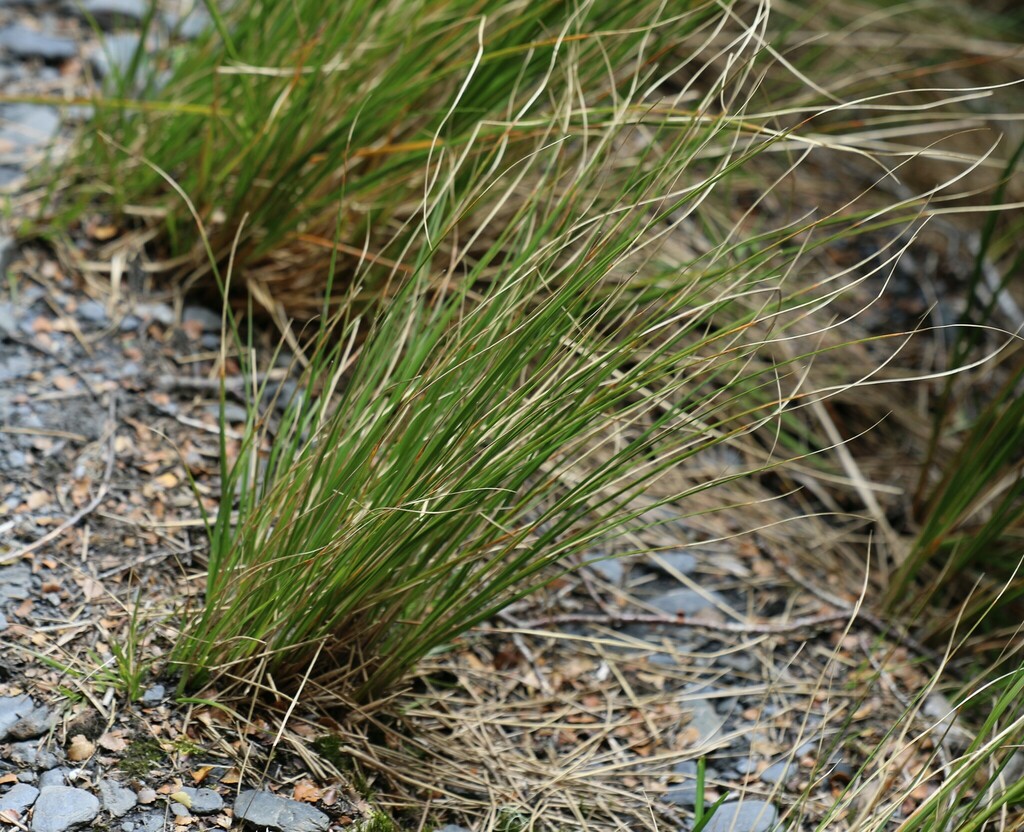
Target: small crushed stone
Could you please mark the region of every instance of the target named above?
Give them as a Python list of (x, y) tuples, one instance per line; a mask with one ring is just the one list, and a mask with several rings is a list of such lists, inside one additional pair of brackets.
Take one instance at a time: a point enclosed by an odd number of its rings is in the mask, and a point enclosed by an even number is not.
[(321, 832), (329, 826), (329, 819), (326, 815), (309, 805), (275, 795), (265, 791), (248, 790), (241, 793), (236, 800), (234, 806), (234, 815), (259, 827), (266, 827), (287, 832)]
[(62, 832), (93, 821), (99, 813), (100, 807), (99, 800), (89, 792), (82, 789), (65, 786), (52, 786), (41, 790), (35, 804), (30, 829), (34, 832)]

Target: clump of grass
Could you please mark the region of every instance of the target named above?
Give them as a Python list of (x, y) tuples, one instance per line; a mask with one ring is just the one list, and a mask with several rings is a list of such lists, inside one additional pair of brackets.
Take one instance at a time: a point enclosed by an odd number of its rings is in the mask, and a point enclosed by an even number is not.
[[(161, 77), (138, 59), (119, 77), (118, 94), (97, 100), (97, 113), (64, 172), (78, 184), (63, 191), (48, 220), (52, 229), (64, 228), (96, 199), (123, 218), (154, 222), (180, 277), (208, 277), (211, 264), (192, 217), (164, 176), (170, 176), (193, 199), (216, 263), (223, 265), (231, 255), (238, 273), (261, 288), (256, 297), (274, 309), (282, 305), (291, 316), (306, 317), (319, 313), (329, 260), (340, 253), (347, 270), (362, 261), (392, 266), (396, 261), (380, 250), (410, 216), (440, 146), (454, 156), (469, 153), (460, 177), (468, 179), (500, 149), (535, 147), (549, 101), (601, 87), (608, 97), (586, 103), (614, 112), (618, 91), (606, 84), (605, 72), (622, 73), (636, 57), (640, 39), (651, 57), (717, 16), (716, 3), (686, 2), (666, 14), (658, 2), (627, 4), (547, 0), (498, 4), (474, 0), (399, 0), (334, 4), (300, 0), (292, 3), (267, 3), (256, 16), (241, 4), (226, 12), (209, 3), (214, 23), (206, 37), (188, 46), (184, 58), (173, 51), (162, 57), (170, 77)], [(132, 94), (142, 70), (149, 73), (144, 95)], [(561, 72), (567, 51), (574, 53), (572, 73)], [(338, 193), (344, 196), (339, 220)]]
[[(632, 32), (628, 75), (611, 64), (602, 86), (542, 85), (531, 96), (550, 101), (546, 112), (507, 123), (504, 130), (532, 135), (527, 143), (497, 142), (480, 130), (456, 149), (436, 138), (421, 178), (428, 184), (416, 212), (395, 235), (387, 256), (409, 269), (390, 278), (389, 298), (379, 313), (364, 314), (356, 301), (367, 278), (360, 276), (337, 315), (324, 313), (310, 352), (301, 392), (273, 426), (266, 405), (275, 395), (255, 380), (246, 438), (233, 465), (223, 462), (224, 501), (210, 525), (211, 549), (204, 607), (189, 620), (171, 658), (188, 687), (271, 674), (278, 684), (297, 684), (305, 675), (363, 707), (387, 693), (423, 658), (547, 580), (574, 555), (624, 533), (651, 506), (640, 499), (651, 485), (706, 450), (772, 421), (783, 405), (793, 362), (814, 355), (814, 345), (780, 359), (761, 355), (768, 331), (784, 334), (820, 296), (787, 292), (783, 275), (794, 255), (779, 245), (791, 232), (762, 236), (757, 248), (726, 239), (682, 260), (672, 255), (671, 241), (682, 237), (716, 183), (765, 144), (732, 118), (707, 117), (710, 107), (747, 76), (715, 75), (692, 111), (681, 112), (677, 102), (694, 89), (666, 99), (658, 81), (699, 65), (712, 41), (698, 40), (682, 65), (651, 54), (665, 25), (686, 26), (687, 18), (660, 18), (652, 7), (647, 25)], [(565, 19), (551, 76), (570, 78), (582, 59), (572, 33), (575, 11)], [(663, 503), (697, 494), (740, 474), (728, 474), (669, 494)], [(476, 110), (460, 101), (444, 119), (457, 122)], [(474, 65), (459, 82), (468, 90), (479, 81)], [(519, 55), (524, 73), (533, 60)]]

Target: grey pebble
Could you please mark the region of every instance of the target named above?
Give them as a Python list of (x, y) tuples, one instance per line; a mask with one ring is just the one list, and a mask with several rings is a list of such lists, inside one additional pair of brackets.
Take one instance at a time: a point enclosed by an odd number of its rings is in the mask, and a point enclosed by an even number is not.
[(23, 149), (46, 143), (55, 135), (60, 125), (60, 117), (58, 111), (53, 107), (46, 105), (26, 103), (14, 103), (0, 106), (0, 138), (11, 143), (18, 148)]
[(79, 304), (77, 311), (78, 317), (91, 323), (102, 325), (107, 323), (108, 319), (105, 307), (100, 302), (90, 299)]
[(697, 743), (701, 745), (709, 742), (719, 734), (725, 724), (725, 720), (708, 701), (699, 700), (683, 705), (689, 710), (691, 719), (689, 726), (697, 730), (699, 736)]
[(611, 558), (589, 563), (589, 568), (595, 571), (602, 578), (609, 583), (615, 585), (621, 584), (625, 573), (625, 569), (622, 559), (618, 558)]
[(776, 809), (772, 804), (757, 800), (724, 803), (718, 808), (705, 828), (705, 832), (769, 832), (775, 828), (778, 814)]
[(748, 757), (740, 760), (734, 765), (734, 771), (741, 777), (750, 775), (756, 773), (758, 763), (753, 759)]
[(695, 780), (687, 780), (680, 783), (671, 785), (668, 790), (664, 795), (664, 800), (670, 803), (686, 807), (694, 807), (697, 802), (697, 786)]
[(18, 742), (11, 745), (9, 759), (18, 765), (44, 769), (51, 769), (60, 764), (60, 759), (52, 752), (44, 748), (40, 748), (40, 741), (32, 740), (33, 741)]
[(151, 811), (138, 816), (132, 826), (131, 830), (126, 829), (127, 824), (122, 824), (122, 828), (127, 832), (162, 832), (165, 828), (165, 821), (163, 813)]
[(209, 814), (221, 811), (224, 805), (222, 797), (216, 791), (206, 788), (185, 787), (181, 790), (190, 797), (191, 803), (191, 811), (195, 814)]
[(683, 574), (689, 575), (695, 571), (697, 563), (696, 558), (691, 554), (683, 550), (669, 550), (671, 551), (656, 552), (649, 562), (650, 566), (660, 571), (665, 571), (661, 565), (656, 560), (660, 560), (671, 569)]
[(468, 828), (455, 824), (448, 824), (444, 826), (437, 829), (436, 832), (469, 832)]
[(103, 28), (107, 29), (124, 24), (136, 24), (142, 21), (147, 12), (147, 4), (141, 0), (84, 0), (80, 7), (82, 12), (89, 17), (93, 18)]
[(16, 740), (26, 740), (36, 738), (50, 730), (55, 722), (55, 717), (46, 706), (40, 706), (31, 710), (23, 716), (7, 730), (7, 736)]
[(320, 832), (329, 826), (329, 817), (311, 806), (262, 791), (247, 790), (240, 794), (234, 803), (234, 815), (257, 826), (283, 830), (283, 832)]
[[(32, 575), (30, 567), (22, 561), (5, 567), (0, 567), (0, 601), (7, 600), (23, 600), (28, 598), (32, 583)], [(0, 741), (5, 736), (3, 732), (7, 726), (4, 723), (4, 700), (9, 698), (0, 698)], [(29, 697), (17, 697), (22, 700)]]
[(161, 703), (164, 699), (166, 695), (164, 685), (156, 684), (144, 690), (141, 701), (146, 704), (153, 705)]
[(795, 766), (792, 761), (784, 760), (770, 765), (761, 773), (760, 777), (761, 781), (771, 785), (778, 785), (784, 783), (791, 775)]
[(131, 789), (111, 779), (105, 778), (98, 781), (98, 788), (103, 808), (114, 817), (122, 817), (136, 805), (137, 799), (135, 792)]
[(176, 803), (171, 803), (170, 808), (171, 812), (175, 817), (182, 818), (191, 817), (190, 809), (180, 803)]
[(179, 37), (186, 40), (192, 40), (199, 37), (211, 28), (212, 20), (205, 7), (198, 4), (183, 18), (172, 12), (164, 12), (164, 25)]
[(0, 612), (0, 633), (7, 629), (9, 625), (6, 618), (2, 612)]
[(39, 794), (39, 789), (27, 784), (17, 783), (8, 790), (4, 795), (0, 796), (0, 811), (12, 810), (21, 815), (35, 802)]
[(53, 786), (62, 786), (67, 785), (66, 774), (68, 770), (61, 768), (55, 768), (50, 770), (45, 771), (40, 774), (38, 786), (41, 789)]
[[(18, 326), (17, 317), (14, 304), (8, 301), (4, 301), (0, 303), (0, 335), (5, 335), (16, 334), (18, 331)], [(5, 248), (5, 253), (9, 252), (9, 248)], [(2, 271), (6, 272), (6, 265)], [(11, 360), (7, 358), (7, 363)]]
[(652, 606), (668, 615), (693, 615), (713, 606), (713, 599), (720, 600), (714, 592), (707, 592), (708, 597), (689, 588), (680, 588), (665, 593), (650, 600)]
[[(10, 697), (0, 697), (0, 743), (8, 737), (8, 730), (19, 721), (21, 717), (31, 712), (34, 708), (34, 704), (29, 696), (25, 695)], [(14, 567), (7, 567), (7, 570), (0, 570), (0, 595), (4, 595), (5, 583), (4, 572)], [(8, 598), (17, 596), (6, 595)]]
[(20, 24), (6, 26), (0, 33), (0, 46), (4, 47), (12, 54), (20, 58), (38, 58), (45, 61), (62, 61), (74, 57), (77, 52), (75, 41), (69, 38), (45, 34)]
[(213, 310), (203, 306), (193, 305), (184, 306), (182, 317), (182, 322), (198, 322), (205, 330), (220, 332), (221, 326), (221, 312)]
[[(90, 55), (89, 60), (93, 70), (98, 77), (105, 78), (114, 74), (122, 75), (129, 70), (140, 41), (140, 36), (136, 33), (118, 33), (107, 36), (98, 47)], [(140, 58), (140, 66), (145, 62)]]
[(34, 832), (63, 832), (74, 827), (91, 822), (99, 814), (99, 801), (95, 796), (84, 790), (65, 786), (51, 786), (41, 790), (35, 805), (30, 829)]
[(134, 306), (133, 310), (134, 314), (140, 318), (154, 320), (166, 326), (171, 325), (174, 321), (174, 313), (172, 307), (164, 303), (139, 303)]

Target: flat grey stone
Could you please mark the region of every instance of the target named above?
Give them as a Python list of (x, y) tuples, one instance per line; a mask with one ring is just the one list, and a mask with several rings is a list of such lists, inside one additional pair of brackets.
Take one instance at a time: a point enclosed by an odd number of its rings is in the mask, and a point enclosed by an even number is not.
[(224, 805), (222, 797), (216, 791), (206, 788), (185, 787), (181, 790), (190, 797), (191, 803), (191, 813), (199, 815), (212, 813), (221, 811)]
[(720, 733), (726, 721), (708, 701), (702, 700), (684, 703), (684, 707), (689, 710), (691, 720), (688, 727), (694, 728), (698, 733), (697, 745), (702, 745), (708, 743)]
[(776, 809), (772, 804), (757, 800), (748, 800), (741, 802), (728, 802), (719, 806), (705, 828), (705, 832), (771, 832), (775, 827), (778, 814)]
[(734, 766), (734, 771), (740, 776), (747, 776), (756, 773), (758, 762), (751, 758), (747, 757), (738, 761)]
[(12, 743), (9, 758), (12, 762), (22, 766), (45, 769), (52, 769), (60, 763), (60, 759), (52, 752), (45, 748), (41, 748), (39, 740)]
[(133, 307), (133, 311), (136, 316), (145, 320), (151, 319), (166, 326), (171, 325), (174, 321), (174, 313), (172, 307), (164, 303), (138, 303)]
[(0, 31), (0, 46), (5, 48), (13, 55), (20, 58), (36, 58), (46, 61), (62, 61), (74, 57), (77, 53), (76, 43), (70, 38), (46, 34), (20, 24), (13, 24)]
[(697, 763), (691, 760), (679, 762), (673, 766), (673, 774), (682, 775), (684, 779), (677, 783), (671, 784), (668, 791), (664, 794), (664, 799), (668, 802), (687, 807), (692, 807), (696, 805), (697, 797), (697, 787), (696, 783), (697, 771)]
[(164, 12), (164, 25), (180, 38), (186, 40), (193, 40), (204, 34), (212, 28), (212, 19), (204, 6), (197, 4), (186, 16), (182, 17), (172, 12)]
[(204, 330), (220, 332), (221, 326), (221, 312), (203, 306), (193, 305), (189, 305), (184, 307), (182, 314), (182, 322), (196, 322), (200, 324)]
[[(4, 614), (0, 611), (0, 632), (2, 632), (8, 628), (8, 622)], [(8, 454), (8, 459), (10, 462), (10, 454)], [(11, 466), (14, 467), (22, 467), (19, 465), (17, 466)]]
[(81, 3), (80, 8), (83, 14), (94, 19), (103, 28), (108, 29), (119, 25), (136, 24), (142, 21), (148, 10), (148, 4), (142, 0), (85, 0)]
[(14, 103), (0, 106), (0, 139), (22, 150), (47, 143), (54, 137), (60, 126), (60, 117), (56, 108), (46, 105), (26, 103)]
[(22, 783), (16, 783), (7, 792), (0, 797), (0, 811), (12, 810), (22, 815), (32, 806), (39, 794), (39, 790), (33, 786)]
[(285, 832), (320, 832), (329, 826), (329, 817), (309, 805), (281, 797), (265, 791), (246, 790), (240, 794), (234, 803), (234, 815), (258, 827), (267, 827)]
[(134, 832), (162, 832), (165, 828), (165, 819), (163, 814), (159, 812), (151, 811), (137, 817)]
[(61, 832), (90, 822), (98, 815), (100, 806), (97, 798), (85, 790), (64, 786), (51, 786), (41, 790), (35, 805), (30, 829), (34, 832)]
[(792, 761), (783, 760), (770, 765), (761, 773), (760, 777), (761, 781), (771, 785), (779, 785), (786, 782), (792, 774), (796, 767)]
[(624, 565), (621, 558), (610, 558), (589, 564), (589, 568), (597, 572), (599, 576), (609, 583), (615, 585), (621, 584), (625, 573)]
[(650, 599), (650, 605), (668, 615), (693, 615), (714, 606), (713, 602), (707, 598), (720, 600), (715, 592), (706, 592), (708, 598), (694, 590), (687, 588), (679, 588)]
[(42, 772), (39, 777), (38, 787), (42, 789), (52, 786), (62, 786), (67, 785), (67, 781), (66, 776), (67, 770), (62, 768), (56, 768)]
[(448, 824), (444, 826), (437, 829), (436, 832), (469, 832), (468, 828), (455, 824)]
[(141, 701), (146, 704), (153, 705), (161, 703), (164, 699), (166, 695), (164, 685), (157, 684), (148, 688), (142, 694)]
[[(106, 78), (114, 74), (123, 75), (129, 70), (140, 43), (140, 34), (128, 32), (108, 35), (89, 57), (90, 64), (97, 77)], [(140, 74), (144, 76), (146, 60), (142, 55), (138, 65)]]
[(55, 723), (55, 717), (45, 705), (34, 708), (7, 729), (7, 736), (16, 740), (27, 740), (36, 738), (47, 732)]
[[(29, 597), (32, 584), (32, 574), (29, 566), (21, 561), (4, 567), (0, 567), (0, 602), (7, 600), (23, 600)], [(0, 738), (2, 738), (3, 722), (3, 698), (0, 698)]]
[(656, 561), (660, 560), (669, 567), (677, 572), (687, 575), (691, 574), (696, 570), (697, 560), (693, 555), (684, 550), (672, 550), (662, 552), (652, 553), (655, 555), (648, 561), (651, 567), (660, 571), (664, 571), (661, 565)]
[[(11, 697), (0, 697), (0, 743), (7, 738), (9, 729), (19, 721), (21, 717), (31, 712), (34, 708), (34, 704), (29, 696), (25, 695)], [(0, 570), (0, 594), (3, 590), (3, 574)]]
[(95, 300), (89, 299), (79, 304), (76, 313), (78, 317), (91, 323), (102, 325), (108, 323), (108, 318), (106, 310), (102, 303)]
[(103, 808), (114, 817), (122, 817), (136, 805), (137, 799), (135, 792), (131, 789), (113, 780), (105, 778), (98, 781), (98, 788)]

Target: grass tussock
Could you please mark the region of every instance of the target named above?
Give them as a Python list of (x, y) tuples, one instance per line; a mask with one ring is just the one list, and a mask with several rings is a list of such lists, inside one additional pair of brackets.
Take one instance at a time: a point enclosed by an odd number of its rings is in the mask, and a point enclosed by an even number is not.
[[(923, 698), (915, 698), (851, 783), (808, 815), (822, 829), (1008, 829), (1022, 792), (1002, 775), (1021, 736), (1019, 632), (1003, 625), (1021, 609), (1021, 317), (1010, 277), (1019, 262), (1020, 141), (1007, 100), (1020, 59), (1001, 37), (997, 18), (962, 4), (633, 3), (485, 3), (465, 1), (266, 5), (267, 15), (214, 15), (214, 26), (143, 100), (103, 102), (46, 211), (54, 236), (99, 204), (158, 241), (166, 269), (187, 282), (212, 281), (226, 296), (241, 285), (282, 324), (298, 378), (296, 388), (274, 388), (247, 329), (227, 305), (221, 368), (237, 360), (251, 390), (242, 440), (230, 439), (222, 407), (221, 505), (206, 518), (211, 547), (206, 582), (170, 658), (186, 690), (324, 692), (367, 715), (399, 692), (418, 666), (598, 549), (628, 548), (672, 504), (707, 538), (731, 538), (752, 529), (807, 571), (847, 574), (923, 634), (984, 648), (983, 668), (956, 705), (960, 713), (986, 708), (969, 742), (908, 775), (899, 766), (917, 739)], [(939, 781), (906, 817), (908, 795)]]

